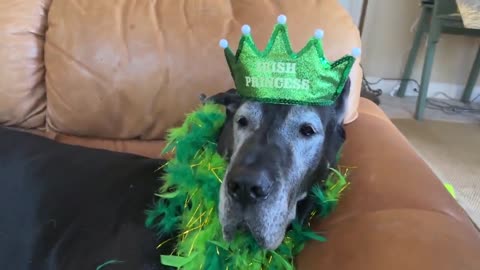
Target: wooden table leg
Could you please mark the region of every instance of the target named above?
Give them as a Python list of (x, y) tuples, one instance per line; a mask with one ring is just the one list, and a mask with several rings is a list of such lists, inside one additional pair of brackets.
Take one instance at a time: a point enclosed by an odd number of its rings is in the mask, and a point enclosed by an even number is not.
[(422, 38), (424, 34), (427, 30), (429, 26), (429, 21), (432, 14), (432, 8), (429, 6), (423, 6), (422, 11), (416, 33), (414, 39), (412, 47), (410, 51), (408, 59), (405, 67), (400, 86), (398, 93), (397, 91), (397, 96), (404, 97), (407, 89), (407, 86), (412, 74), (413, 68), (415, 64), (419, 49), (421, 45)]
[(477, 81), (480, 71), (480, 47), (479, 47), (476, 58), (473, 64), (464, 92), (461, 100), (465, 103), (470, 103), (471, 96), (475, 85)]
[(433, 65), (436, 48), (438, 43), (441, 31), (441, 26), (439, 21), (433, 18), (431, 21), (430, 29), (428, 37), (428, 43), (426, 55), (422, 73), (421, 85), (419, 90), (419, 94), (417, 100), (415, 115), (415, 119), (419, 120), (423, 120), (424, 111), (426, 106), (426, 102), (427, 96)]

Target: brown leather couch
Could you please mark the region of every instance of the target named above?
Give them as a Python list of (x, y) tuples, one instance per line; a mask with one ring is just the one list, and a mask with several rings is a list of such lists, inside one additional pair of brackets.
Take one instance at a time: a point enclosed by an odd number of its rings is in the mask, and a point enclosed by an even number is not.
[[(276, 16), (282, 13), (288, 16), (290, 34), (294, 49), (299, 51), (317, 27), (325, 30), (324, 44), (328, 58), (335, 60), (361, 45), (359, 34), (347, 12), (334, 0), (295, 1), (237, 0), (194, 0), (188, 1), (166, 0), (149, 1), (121, 0), (10, 0), (0, 2), (0, 125), (33, 132), (60, 142), (158, 157), (161, 150), (166, 130), (180, 123), (185, 114), (198, 106), (200, 93), (212, 94), (234, 86), (217, 40), (225, 37), (236, 47), (242, 23), (250, 24), (258, 46), (264, 47), (273, 28)], [(480, 269), (480, 235), (463, 210), (448, 193), (437, 178), (380, 109), (372, 103), (359, 97), (362, 72), (358, 60), (351, 74), (352, 86), (349, 108), (346, 121), (347, 141), (341, 164), (351, 167), (351, 186), (333, 216), (314, 225), (316, 231), (325, 233), (329, 241), (325, 243), (310, 243), (298, 258), (298, 269), (423, 269)]]

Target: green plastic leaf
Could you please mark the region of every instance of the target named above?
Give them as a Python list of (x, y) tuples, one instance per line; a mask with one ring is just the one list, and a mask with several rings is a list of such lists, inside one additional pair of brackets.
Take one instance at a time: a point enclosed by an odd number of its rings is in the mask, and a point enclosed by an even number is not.
[(330, 168), (330, 170), (332, 170), (334, 172), (337, 177), (337, 179), (336, 179), (339, 184), (339, 189), (340, 189), (347, 183), (345, 177), (345, 175), (344, 175), (339, 171), (333, 168)]
[(177, 195), (178, 197), (179, 192), (178, 190), (173, 192), (168, 193), (156, 194), (158, 197), (166, 199), (171, 199), (176, 197)]
[(453, 185), (446, 183), (444, 185), (447, 190), (452, 196), (452, 197), (456, 199), (456, 193), (454, 188)]
[(277, 260), (283, 264), (285, 270), (293, 270), (294, 268), (291, 264), (276, 252), (275, 251), (271, 251), (271, 253), (276, 260)]
[(174, 149), (175, 145), (173, 142), (172, 143), (168, 143), (165, 148), (161, 151), (161, 154), (164, 155), (170, 152)]
[(306, 237), (310, 239), (315, 240), (321, 242), (325, 242), (326, 240), (326, 238), (322, 236), (321, 236), (316, 233), (312, 231), (304, 231), (302, 234)]
[(182, 267), (186, 265), (194, 259), (198, 254), (196, 253), (188, 257), (175, 256), (171, 255), (161, 255), (161, 263), (166, 266), (169, 266), (178, 268)]
[(228, 246), (225, 244), (217, 241), (209, 240), (211, 241), (207, 241), (225, 250), (228, 250)]

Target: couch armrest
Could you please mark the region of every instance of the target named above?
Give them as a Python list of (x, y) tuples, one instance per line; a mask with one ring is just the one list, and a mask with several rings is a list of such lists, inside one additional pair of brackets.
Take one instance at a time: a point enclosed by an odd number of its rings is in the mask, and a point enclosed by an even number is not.
[(480, 235), (464, 211), (446, 190), (440, 181), (381, 110), (379, 107), (363, 98), (360, 103), (358, 120), (346, 126), (347, 140), (342, 157), (341, 164), (352, 168), (349, 179), (351, 184), (341, 200), (336, 211), (327, 219), (315, 222), (313, 226), (315, 231), (323, 233), (328, 239), (326, 243), (310, 242), (297, 260), (298, 270), (315, 269), (394, 270), (415, 269), (480, 269)]

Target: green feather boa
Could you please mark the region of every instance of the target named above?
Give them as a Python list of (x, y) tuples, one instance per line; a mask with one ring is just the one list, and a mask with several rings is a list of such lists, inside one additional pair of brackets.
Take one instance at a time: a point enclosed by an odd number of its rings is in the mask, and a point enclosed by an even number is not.
[[(159, 248), (169, 241), (175, 241), (176, 247), (171, 255), (161, 255), (161, 264), (185, 270), (196, 269), (214, 270), (261, 269), (294, 269), (294, 259), (300, 252), (308, 240), (324, 241), (326, 239), (294, 220), (292, 229), (288, 231), (280, 247), (274, 251), (263, 250), (257, 244), (251, 235), (239, 234), (231, 243), (224, 241), (218, 215), (219, 189), (228, 163), (217, 152), (217, 139), (226, 118), (223, 107), (215, 104), (206, 104), (187, 116), (183, 125), (170, 131), (168, 137), (168, 145), (163, 152), (174, 152), (175, 156), (165, 166), (165, 184), (157, 195), (159, 199), (154, 208), (147, 211), (146, 226), (162, 235), (177, 235), (160, 244)], [(340, 195), (347, 185), (345, 175), (333, 169), (332, 173), (326, 181), (326, 189), (322, 190), (318, 185), (313, 188), (312, 193), (317, 202), (318, 208), (311, 214), (312, 218), (316, 215), (323, 217), (329, 214), (336, 206)]]

